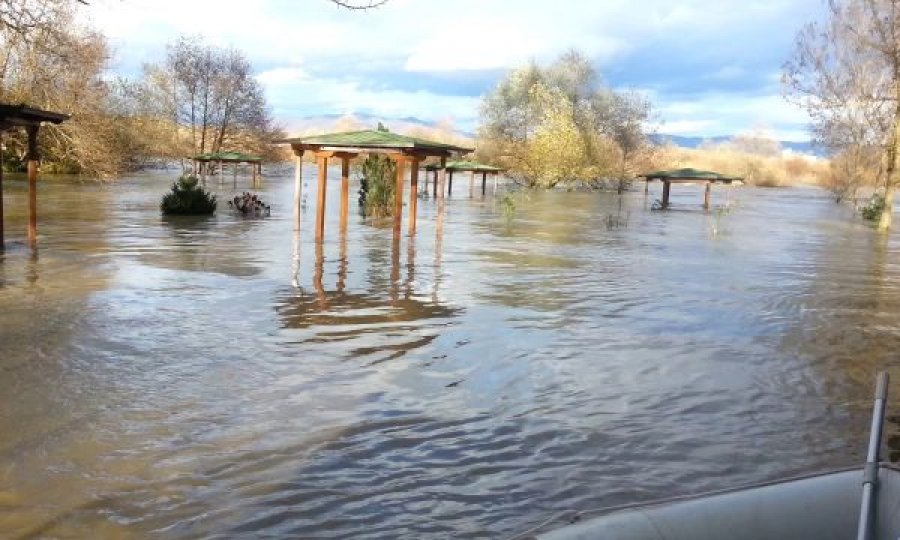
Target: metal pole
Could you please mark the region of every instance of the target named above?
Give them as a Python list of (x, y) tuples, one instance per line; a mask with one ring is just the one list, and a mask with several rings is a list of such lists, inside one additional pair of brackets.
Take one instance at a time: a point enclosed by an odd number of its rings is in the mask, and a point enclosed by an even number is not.
[(871, 540), (874, 528), (875, 488), (877, 484), (878, 463), (888, 386), (889, 382), (889, 375), (885, 372), (878, 372), (875, 397), (867, 456), (863, 477), (863, 487), (857, 540)]

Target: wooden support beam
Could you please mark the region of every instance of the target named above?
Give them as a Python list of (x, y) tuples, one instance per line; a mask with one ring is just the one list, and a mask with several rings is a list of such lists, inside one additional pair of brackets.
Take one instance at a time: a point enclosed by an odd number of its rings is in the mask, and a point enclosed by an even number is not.
[(346, 233), (349, 211), (349, 191), (350, 157), (342, 157), (341, 160), (342, 165), (341, 190), (340, 224), (340, 228), (342, 236)]
[(667, 180), (663, 180), (662, 206), (663, 209), (668, 209), (669, 205), (669, 201), (670, 191), (671, 182)]
[(710, 206), (711, 192), (711, 182), (706, 182), (704, 197), (704, 209), (709, 210)]
[(440, 178), (439, 183), (439, 194), (440, 198), (444, 198), (444, 189), (446, 177), (447, 170), (446, 169), (446, 157), (441, 157), (439, 174)]
[(486, 196), (486, 182), (487, 172), (482, 172), (482, 196)]
[[(0, 251), (3, 251), (5, 248), (4, 231), (3, 198), (3, 167), (2, 152), (0, 152)], [(0, 148), (2, 148), (2, 132), (0, 132)]]
[(321, 157), (317, 159), (318, 177), (317, 205), (316, 224), (316, 242), (322, 242), (324, 238), (325, 210), (326, 202), (327, 170), (327, 158)]
[(294, 187), (294, 199), (293, 203), (294, 207), (294, 218), (295, 216), (294, 231), (300, 231), (302, 195), (302, 162), (303, 150), (299, 151), (295, 151), (295, 164)]
[(493, 194), (496, 195), (498, 188), (498, 183), (499, 173), (494, 171), (493, 176)]
[(412, 158), (410, 165), (410, 183), (411, 187), (410, 191), (409, 214), (409, 234), (414, 236), (416, 229), (417, 208), (418, 194), (418, 178), (419, 160), (416, 158)]
[(393, 231), (393, 237), (395, 242), (399, 241), (401, 235), (403, 196), (403, 191), (405, 176), (405, 168), (406, 160), (401, 158), (395, 160), (396, 166), (395, 195)]
[(39, 158), (37, 141), (38, 129), (37, 125), (26, 126), (26, 131), (28, 136), (27, 149), (27, 172), (29, 191), (29, 217), (27, 234), (28, 242), (32, 247), (36, 247), (37, 237), (37, 190), (38, 162)]
[(449, 170), (448, 181), (448, 188), (447, 192), (448, 196), (452, 194), (452, 186), (453, 174), (453, 170)]

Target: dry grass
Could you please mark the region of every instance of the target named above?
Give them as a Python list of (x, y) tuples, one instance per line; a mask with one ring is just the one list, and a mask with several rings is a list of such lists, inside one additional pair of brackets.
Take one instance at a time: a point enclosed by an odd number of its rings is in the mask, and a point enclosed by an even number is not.
[(726, 144), (690, 149), (668, 147), (663, 154), (662, 161), (666, 168), (692, 167), (741, 177), (750, 185), (766, 187), (777, 187), (806, 184), (821, 185), (825, 183), (830, 175), (829, 164), (827, 160), (808, 156), (787, 154), (763, 155), (739, 150)]

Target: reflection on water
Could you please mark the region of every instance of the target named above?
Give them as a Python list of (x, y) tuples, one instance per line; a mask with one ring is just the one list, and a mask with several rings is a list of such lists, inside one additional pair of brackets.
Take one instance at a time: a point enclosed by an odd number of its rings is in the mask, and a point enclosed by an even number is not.
[[(41, 180), (39, 252), (13, 241), (0, 262), (0, 532), (16, 537), (168, 538), (261, 536), (407, 538), (498, 537), (525, 529), (561, 511), (635, 502), (862, 462), (873, 374), (883, 366), (896, 372), (900, 330), (900, 258), (896, 241), (878, 236), (813, 189), (715, 191), (714, 203), (730, 199), (738, 209), (726, 217), (700, 210), (701, 188), (684, 187), (672, 193), (673, 212), (649, 212), (655, 194), (540, 193), (517, 197), (515, 218), (507, 220), (493, 196), (419, 201), (418, 237), (394, 243), (389, 230), (364, 223), (353, 213), (347, 231), (339, 230), (336, 190), (331, 190), (325, 244), (312, 242), (312, 211), (305, 211), (299, 238), (293, 232), (291, 178), (268, 178), (259, 194), (274, 205), (269, 219), (246, 219), (223, 212), (211, 218), (161, 219), (157, 201), (170, 185), (168, 176), (142, 176), (104, 185), (56, 179)], [(15, 176), (6, 183), (7, 233), (24, 238), (26, 183)], [(900, 455), (900, 393), (893, 393), (887, 446)], [(231, 197), (231, 183), (211, 184), (223, 198)]]

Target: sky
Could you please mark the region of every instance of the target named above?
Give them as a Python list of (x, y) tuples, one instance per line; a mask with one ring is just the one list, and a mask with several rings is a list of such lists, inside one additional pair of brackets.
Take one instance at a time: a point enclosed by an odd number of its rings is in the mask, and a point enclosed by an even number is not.
[(391, 0), (378, 9), (357, 12), (342, 9), (325, 0), (95, 0), (82, 10), (85, 22), (107, 34), (113, 49), (112, 70), (127, 77), (139, 74), (141, 64), (162, 60), (166, 44), (181, 35), (201, 35), (211, 44), (236, 47), (246, 53), (266, 91), (275, 119), (290, 132), (298, 129), (304, 118), (325, 115), (368, 114), (389, 119), (411, 117), (427, 121), (449, 121), (459, 130), (472, 131), (477, 128), (479, 100), (509, 71), (533, 59), (544, 64), (573, 47), (591, 58), (605, 82), (614, 88), (639, 90), (651, 98), (661, 134), (705, 137), (731, 135), (765, 128), (781, 140), (808, 141), (807, 115), (782, 97), (781, 70), (792, 49), (796, 33), (802, 25), (822, 15), (822, 0)]

